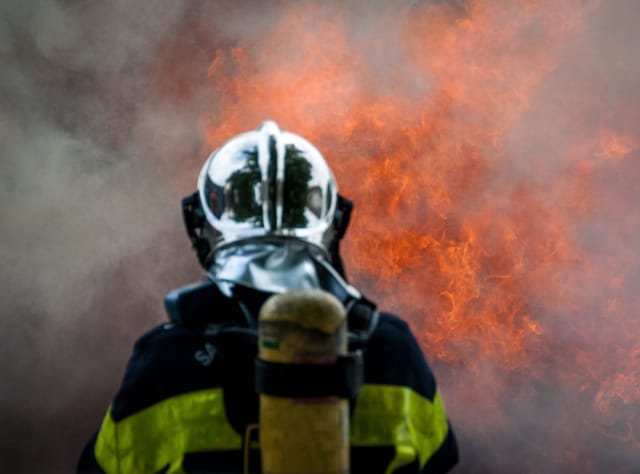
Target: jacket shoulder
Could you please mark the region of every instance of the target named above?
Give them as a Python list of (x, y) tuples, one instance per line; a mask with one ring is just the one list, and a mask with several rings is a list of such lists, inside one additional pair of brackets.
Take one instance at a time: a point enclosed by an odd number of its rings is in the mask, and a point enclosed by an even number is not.
[(409, 325), (397, 315), (384, 312), (380, 314), (378, 323), (368, 343), (365, 353), (365, 383), (407, 386), (429, 399), (433, 400), (436, 390), (436, 381), (421, 349)]
[(215, 368), (218, 363), (217, 350), (214, 344), (201, 332), (167, 323), (153, 328), (139, 338), (134, 345), (133, 353), (128, 362), (122, 384), (112, 403), (112, 416), (116, 421), (169, 397), (190, 391), (214, 387), (220, 384), (218, 372)]

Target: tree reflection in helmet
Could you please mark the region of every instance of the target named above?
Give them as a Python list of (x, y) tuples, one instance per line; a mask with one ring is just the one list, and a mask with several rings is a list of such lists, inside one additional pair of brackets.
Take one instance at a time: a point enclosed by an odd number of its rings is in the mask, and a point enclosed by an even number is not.
[(206, 220), (211, 228), (211, 251), (247, 239), (293, 237), (314, 245), (327, 252), (332, 238), (332, 227), (337, 201), (337, 187), (332, 173), (320, 152), (305, 139), (295, 134), (281, 130), (274, 121), (266, 121), (256, 130), (236, 136), (212, 153), (201, 171), (198, 183), (198, 193)]

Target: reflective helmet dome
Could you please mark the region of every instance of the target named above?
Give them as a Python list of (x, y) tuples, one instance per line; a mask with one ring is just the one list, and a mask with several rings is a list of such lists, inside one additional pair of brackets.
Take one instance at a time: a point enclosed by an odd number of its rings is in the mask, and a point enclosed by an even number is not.
[(268, 237), (296, 237), (327, 250), (330, 241), (337, 200), (337, 186), (332, 173), (320, 152), (305, 139), (295, 134), (280, 130), (276, 122), (266, 121), (257, 130), (244, 133), (233, 138), (211, 154), (201, 171), (198, 181), (198, 193), (204, 214), (213, 234), (211, 242), (213, 249), (244, 239)]

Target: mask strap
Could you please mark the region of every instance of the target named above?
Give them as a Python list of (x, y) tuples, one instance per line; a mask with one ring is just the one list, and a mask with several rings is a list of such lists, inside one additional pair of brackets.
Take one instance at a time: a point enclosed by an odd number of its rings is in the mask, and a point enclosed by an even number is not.
[(210, 245), (208, 240), (201, 236), (203, 227), (205, 222), (205, 218), (200, 203), (198, 192), (182, 198), (182, 207), (183, 219), (186, 230), (192, 244), (192, 248), (196, 251), (198, 259), (202, 266), (206, 268), (207, 261), (211, 251)]

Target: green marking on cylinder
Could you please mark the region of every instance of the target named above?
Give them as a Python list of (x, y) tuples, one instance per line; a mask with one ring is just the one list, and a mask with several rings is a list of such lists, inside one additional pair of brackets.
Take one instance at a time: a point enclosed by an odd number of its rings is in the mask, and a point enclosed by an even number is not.
[(280, 345), (280, 341), (276, 338), (270, 339), (272, 338), (263, 338), (261, 341), (261, 346), (270, 349), (275, 349), (275, 350), (279, 349)]

